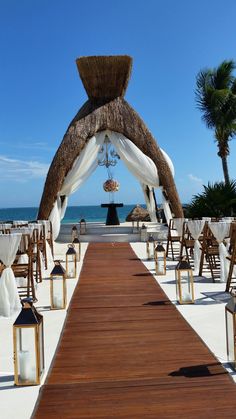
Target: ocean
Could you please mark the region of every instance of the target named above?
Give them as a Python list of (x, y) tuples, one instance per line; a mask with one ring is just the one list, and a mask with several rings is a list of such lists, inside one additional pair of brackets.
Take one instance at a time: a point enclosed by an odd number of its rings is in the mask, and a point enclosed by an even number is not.
[[(107, 209), (99, 206), (69, 206), (66, 211), (65, 216), (61, 223), (74, 223), (80, 221), (81, 218), (83, 218), (88, 222), (105, 222), (106, 220)], [(34, 207), (27, 207), (25, 208), (8, 208), (0, 209), (0, 221), (21, 220), (35, 220), (38, 212), (38, 208)], [(136, 204), (132, 204), (130, 205), (125, 205), (117, 210), (119, 216), (120, 222), (124, 222), (128, 214)], [(141, 205), (144, 207), (146, 205)]]

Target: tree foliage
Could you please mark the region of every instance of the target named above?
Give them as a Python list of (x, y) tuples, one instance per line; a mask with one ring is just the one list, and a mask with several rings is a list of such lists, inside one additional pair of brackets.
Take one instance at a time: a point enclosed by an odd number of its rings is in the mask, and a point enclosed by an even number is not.
[(236, 181), (230, 181), (228, 185), (223, 182), (217, 182), (213, 184), (208, 183), (208, 186), (203, 186), (204, 190), (201, 194), (197, 194), (193, 196), (191, 203), (186, 207), (185, 212), (186, 217), (193, 218), (200, 218), (205, 216), (214, 217), (232, 216), (236, 216)]

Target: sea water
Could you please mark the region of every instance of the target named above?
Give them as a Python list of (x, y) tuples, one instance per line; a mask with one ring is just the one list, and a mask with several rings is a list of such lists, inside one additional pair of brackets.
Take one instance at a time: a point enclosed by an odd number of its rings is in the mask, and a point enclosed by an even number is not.
[[(95, 206), (69, 206), (66, 211), (64, 219), (63, 218), (62, 223), (71, 223), (80, 221), (81, 218), (83, 218), (88, 222), (105, 222), (107, 213), (107, 208), (103, 208), (93, 205)], [(21, 220), (34, 220), (37, 218), (38, 208), (34, 207), (27, 207), (25, 208), (8, 208), (0, 209), (0, 221)], [(119, 216), (120, 222), (124, 222), (126, 218), (130, 211), (134, 208), (135, 204), (125, 205), (123, 207), (117, 208), (117, 211)], [(140, 205), (144, 207), (146, 205)]]

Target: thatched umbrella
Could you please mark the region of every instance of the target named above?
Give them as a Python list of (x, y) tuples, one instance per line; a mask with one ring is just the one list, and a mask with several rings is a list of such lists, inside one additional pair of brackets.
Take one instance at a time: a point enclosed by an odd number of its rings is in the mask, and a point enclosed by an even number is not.
[(70, 170), (75, 160), (81, 152), (90, 138), (99, 131), (108, 130), (115, 131), (122, 134), (131, 141), (146, 155), (152, 159), (156, 166), (158, 171), (160, 183), (165, 190), (173, 212), (176, 217), (182, 217), (183, 213), (182, 208), (171, 171), (160, 149), (152, 135), (139, 116), (125, 100), (124, 96), (129, 80), (132, 64), (132, 59), (128, 56), (92, 56), (77, 59), (77, 64), (80, 76), (89, 98), (79, 111), (70, 124), (58, 149), (49, 169), (40, 205), (38, 219), (48, 219), (64, 180), (67, 174)]
[(144, 208), (139, 205), (136, 205), (127, 216), (126, 219), (126, 221), (151, 221), (150, 218), (149, 212)]

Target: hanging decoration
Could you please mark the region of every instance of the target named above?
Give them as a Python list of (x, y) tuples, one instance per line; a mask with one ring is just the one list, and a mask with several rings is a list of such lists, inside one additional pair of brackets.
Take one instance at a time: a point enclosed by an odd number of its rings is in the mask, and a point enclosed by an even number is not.
[(109, 193), (116, 192), (119, 190), (119, 186), (120, 186), (118, 182), (115, 180), (111, 178), (111, 179), (106, 180), (103, 185), (103, 188), (105, 192), (111, 192)]

